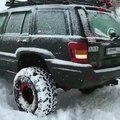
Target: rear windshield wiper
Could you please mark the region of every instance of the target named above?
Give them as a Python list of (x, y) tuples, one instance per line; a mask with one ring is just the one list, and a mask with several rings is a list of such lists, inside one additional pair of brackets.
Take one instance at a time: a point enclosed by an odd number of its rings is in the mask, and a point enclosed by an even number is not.
[(116, 32), (113, 32), (113, 31), (109, 33), (109, 35), (112, 41), (118, 40), (120, 36), (120, 34), (116, 34)]
[(114, 41), (119, 40), (120, 38), (120, 34), (117, 35), (111, 38), (113, 42)]

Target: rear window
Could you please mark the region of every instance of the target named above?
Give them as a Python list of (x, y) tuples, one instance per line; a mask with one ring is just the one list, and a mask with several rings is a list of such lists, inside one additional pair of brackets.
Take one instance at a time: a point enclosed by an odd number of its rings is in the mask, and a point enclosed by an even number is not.
[(117, 35), (120, 34), (120, 22), (118, 22), (115, 18), (115, 16), (110, 15), (112, 14), (103, 13), (93, 12), (89, 12), (88, 16), (91, 29), (94, 33), (96, 36), (100, 36), (109, 37), (110, 35), (110, 33), (115, 32)]
[(54, 35), (64, 35), (68, 34), (67, 32), (66, 25), (66, 21), (64, 12), (60, 11), (39, 11), (37, 15), (37, 34), (41, 34)]

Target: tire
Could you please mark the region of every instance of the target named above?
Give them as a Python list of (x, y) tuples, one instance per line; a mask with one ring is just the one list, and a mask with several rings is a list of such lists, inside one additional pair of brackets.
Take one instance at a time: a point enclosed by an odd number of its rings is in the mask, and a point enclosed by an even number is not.
[(86, 94), (90, 94), (95, 91), (96, 88), (91, 88), (87, 89), (79, 89), (80, 93), (81, 91), (82, 93), (88, 95)]
[(33, 113), (34, 114), (40, 116), (44, 116), (49, 114), (55, 110), (57, 102), (57, 98), (56, 97), (57, 93), (55, 84), (49, 73), (44, 70), (44, 69), (36, 67), (27, 67), (29, 68), (25, 68), (19, 71), (15, 77), (14, 82), (14, 94), (15, 100), (18, 105), (19, 110)]

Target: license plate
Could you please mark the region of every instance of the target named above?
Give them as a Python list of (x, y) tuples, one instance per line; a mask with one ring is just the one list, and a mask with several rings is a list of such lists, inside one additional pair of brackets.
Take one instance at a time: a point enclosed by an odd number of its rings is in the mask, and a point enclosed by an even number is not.
[(106, 50), (106, 54), (109, 55), (120, 54), (120, 47), (114, 47), (112, 48), (107, 48)]

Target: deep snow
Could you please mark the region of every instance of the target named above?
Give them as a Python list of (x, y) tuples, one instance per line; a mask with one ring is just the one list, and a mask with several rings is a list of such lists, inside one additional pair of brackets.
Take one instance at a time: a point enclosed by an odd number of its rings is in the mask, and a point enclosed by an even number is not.
[(6, 81), (5, 79), (1, 78), (0, 81), (0, 120), (120, 120), (120, 81), (118, 86), (107, 86), (101, 89), (99, 89), (95, 90), (92, 94), (88, 95), (84, 95), (82, 94), (77, 90), (71, 90), (67, 92), (63, 92), (65, 91), (59, 89), (58, 92), (58, 104), (56, 112), (44, 118), (37, 117), (29, 113), (26, 113), (18, 111), (17, 107), (12, 94), (12, 84), (7, 82)]

